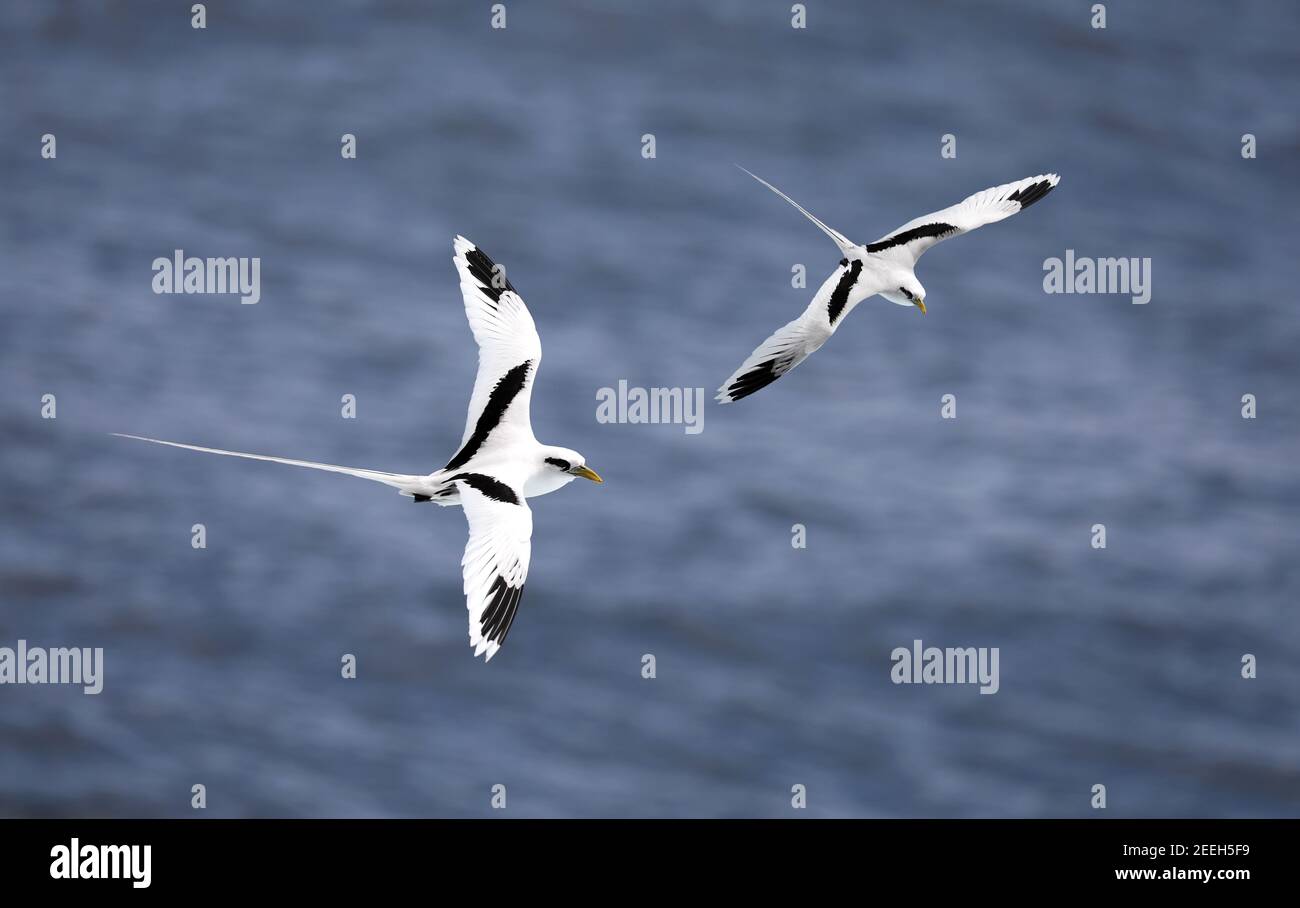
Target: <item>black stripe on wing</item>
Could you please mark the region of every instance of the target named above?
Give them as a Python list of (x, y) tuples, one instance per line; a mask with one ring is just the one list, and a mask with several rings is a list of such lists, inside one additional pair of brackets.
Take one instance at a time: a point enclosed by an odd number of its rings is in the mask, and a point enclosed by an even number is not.
[(861, 260), (855, 260), (840, 278), (829, 299), (828, 310), (829, 323), (833, 326), (840, 317), (847, 302), (850, 291), (859, 278), (863, 266)]
[(891, 236), (877, 242), (868, 244), (866, 248), (869, 253), (877, 253), (887, 249), (906, 244), (917, 239), (929, 237), (942, 238), (952, 233), (957, 232), (958, 228), (952, 225), (940, 222), (935, 222), (917, 227)]
[(461, 473), (451, 477), (448, 481), (462, 481), (490, 499), (497, 501), (517, 505), (521, 503), (511, 487), (488, 475), (480, 473)]
[(1055, 187), (1049, 180), (1042, 180), (1038, 182), (1022, 188), (1010, 194), (1008, 200), (1019, 202), (1021, 210), (1028, 207), (1044, 197)]
[(499, 267), (477, 247), (471, 247), (464, 254), (470, 273), (481, 286), (484, 292), (494, 303), (499, 301), (501, 295), (507, 291), (517, 293), (506, 276), (504, 269)]
[(498, 575), (487, 593), (488, 603), (483, 612), (480, 623), (480, 630), (483, 638), (499, 645), (503, 644), (516, 614), (523, 590), (523, 586), (511, 587), (502, 576)]
[(533, 362), (528, 360), (508, 371), (495, 385), (475, 425), (474, 431), (457, 454), (448, 463), (444, 469), (451, 470), (458, 469), (471, 459), (487, 439), (491, 432), (501, 421), (510, 405), (524, 388)]

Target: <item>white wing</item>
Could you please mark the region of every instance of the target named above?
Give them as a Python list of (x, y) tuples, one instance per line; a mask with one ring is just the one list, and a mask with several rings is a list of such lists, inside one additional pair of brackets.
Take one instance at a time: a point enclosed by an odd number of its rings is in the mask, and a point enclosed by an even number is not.
[(519, 606), (529, 567), (531, 549), (532, 517), (521, 490), (484, 474), (464, 473), (456, 481), (463, 509), (469, 525), (469, 537), (462, 561), (465, 592), (469, 616), (469, 639), (476, 655), (485, 654), (488, 661), (504, 642)]
[(467, 239), (458, 235), (454, 243), (455, 255), (453, 260), (458, 270), (467, 319), (479, 348), (479, 364), (460, 449), (447, 465), (446, 469), (459, 469), (486, 445), (494, 446), (516, 440), (533, 440), (529, 408), (533, 381), (541, 358), (541, 346), (534, 322), (526, 306), (501, 269)]
[(1007, 218), (1041, 199), (1060, 182), (1057, 174), (1043, 174), (983, 190), (948, 208), (912, 220), (878, 240), (866, 246), (867, 252), (892, 256), (908, 266), (914, 265), (922, 253), (940, 241)]
[(826, 280), (801, 316), (782, 327), (759, 346), (719, 389), (715, 399), (723, 403), (733, 402), (756, 392), (791, 370), (824, 344), (834, 332), (846, 313), (868, 294), (861, 284), (862, 261), (845, 259)]
[(399, 474), (270, 456), (203, 447), (120, 433), (111, 433), (115, 436), (194, 451), (278, 463), (343, 474), (383, 483), (400, 490), (409, 495), (417, 491), (423, 491), (424, 476), (405, 474)]

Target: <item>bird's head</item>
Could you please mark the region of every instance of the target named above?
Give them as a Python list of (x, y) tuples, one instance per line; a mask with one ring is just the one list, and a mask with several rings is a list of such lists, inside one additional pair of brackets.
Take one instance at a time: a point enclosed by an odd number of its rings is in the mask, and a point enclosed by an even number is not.
[(543, 451), (543, 472), (553, 474), (565, 474), (562, 478), (567, 482), (573, 478), (580, 477), (599, 483), (604, 481), (597, 473), (586, 466), (585, 457), (578, 452), (569, 449), (557, 447), (546, 447)]
[(891, 302), (901, 306), (918, 308), (923, 315), (926, 311), (925, 298), (925, 290), (912, 274), (897, 278), (897, 287), (881, 292), (881, 295)]

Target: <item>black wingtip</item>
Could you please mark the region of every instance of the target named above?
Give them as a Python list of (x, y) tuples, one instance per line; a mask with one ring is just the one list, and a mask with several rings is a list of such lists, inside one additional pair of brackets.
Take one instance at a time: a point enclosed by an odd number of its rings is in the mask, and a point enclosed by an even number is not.
[(729, 385), (724, 392), (732, 403), (750, 395), (772, 383), (785, 372), (778, 370), (778, 361), (774, 359), (766, 361), (738, 378)]
[(1042, 199), (1054, 188), (1054, 184), (1048, 179), (1044, 179), (1015, 191), (1007, 196), (1008, 200), (1019, 202), (1022, 210)]
[(501, 295), (507, 291), (517, 293), (502, 269), (477, 247), (472, 246), (463, 253), (470, 273), (482, 287), (485, 294), (494, 302), (499, 301)]
[(480, 625), (483, 638), (499, 645), (503, 644), (516, 614), (523, 590), (523, 586), (517, 587), (509, 586), (504, 578), (498, 575), (488, 593), (491, 600), (488, 607), (484, 609)]

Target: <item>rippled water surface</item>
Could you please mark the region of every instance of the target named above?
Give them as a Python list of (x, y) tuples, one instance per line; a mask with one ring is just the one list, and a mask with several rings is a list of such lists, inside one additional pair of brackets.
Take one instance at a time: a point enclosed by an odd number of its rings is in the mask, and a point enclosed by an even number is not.
[[(807, 785), (809, 814), (847, 816), (1083, 816), (1098, 782), (1114, 815), (1296, 815), (1300, 800), (1299, 526), (1296, 103), (1300, 14), (1293, 3), (1111, 5), (1108, 29), (1093, 30), (1081, 3), (815, 4), (806, 31), (790, 29), (787, 3), (509, 4), (507, 29), (489, 29), (487, 3), (447, 11), (382, 1), (323, 6), (211, 3), (204, 32), (161, 4), (6, 4), (0, 8), (1, 504), (0, 645), (103, 646), (106, 688), (95, 698), (65, 687), (0, 687), (0, 815), (189, 815), (190, 785), (207, 784), (210, 815), (482, 816), (497, 782), (516, 816), (788, 815), (791, 785)], [(537, 500), (530, 588), (505, 650), (486, 667), (466, 646), (461, 516), (336, 476), (155, 448), (108, 437), (116, 431), (402, 472), (440, 466), (458, 443), (476, 361), (449, 256), (454, 233), (469, 235), (504, 265), (534, 312), (546, 351), (531, 410), (540, 438), (580, 449), (608, 479)], [(1050, 170), (1064, 176), (1058, 191), (1023, 215), (936, 248), (921, 263), (929, 316), (870, 300), (798, 371), (738, 406), (706, 408), (704, 427), (598, 424), (594, 397), (601, 386), (716, 388), (757, 342), (807, 304), (789, 277), (801, 262), (815, 287), (839, 257), (824, 236), (731, 164), (763, 175), (861, 242), (986, 186)], [(150, 263), (173, 251), (261, 257), (262, 300), (152, 294)], [(912, 642), (1000, 648), (1000, 690), (891, 684), (889, 653)], [(1042, 263), (1065, 254), (1151, 258), (1153, 298), (1044, 295)], [(357, 655), (359, 679), (340, 679), (341, 654)], [(359, 419), (339, 418), (341, 395), (357, 395)], [(958, 419), (938, 419), (942, 394), (957, 396)], [(356, 161), (339, 157), (342, 133), (359, 137)], [(42, 134), (57, 135), (58, 159), (39, 158)], [(40, 419), (41, 395), (56, 394), (58, 419)], [(1259, 678), (1240, 679), (1242, 654), (1258, 657)], [(1089, 547), (1092, 524), (1107, 525), (1108, 548)], [(1244, 393), (1257, 395), (1259, 418), (1240, 418)], [(957, 136), (957, 158), (939, 157), (942, 135)], [(206, 525), (207, 549), (190, 548), (193, 524)], [(1239, 154), (1245, 132), (1258, 137), (1257, 159)], [(807, 526), (807, 549), (791, 548), (792, 525)], [(643, 134), (656, 135), (656, 159), (641, 157)]]

